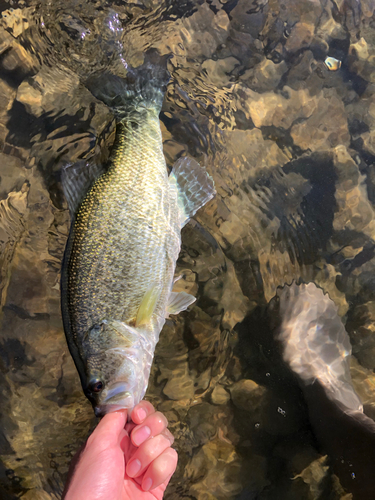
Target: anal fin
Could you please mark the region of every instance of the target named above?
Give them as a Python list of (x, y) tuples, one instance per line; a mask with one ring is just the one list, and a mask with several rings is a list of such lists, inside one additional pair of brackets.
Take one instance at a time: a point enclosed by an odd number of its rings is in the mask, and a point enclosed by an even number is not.
[(169, 178), (169, 182), (177, 187), (178, 196), (177, 200), (180, 214), (181, 227), (183, 227), (194, 214), (211, 199), (215, 196), (216, 192), (214, 186), (214, 182), (210, 175), (192, 158), (184, 157), (176, 161)]
[(195, 302), (196, 298), (193, 296), (185, 292), (171, 292), (168, 303), (167, 307), (166, 316), (168, 318), (170, 314), (176, 315), (182, 311), (186, 310), (188, 306)]

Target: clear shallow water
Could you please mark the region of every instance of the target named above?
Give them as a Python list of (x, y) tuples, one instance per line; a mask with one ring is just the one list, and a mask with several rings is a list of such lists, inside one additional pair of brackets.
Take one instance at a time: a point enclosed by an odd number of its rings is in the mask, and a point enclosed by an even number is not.
[[(218, 194), (183, 231), (183, 245), (177, 271), (185, 274), (179, 285), (199, 297), (195, 306), (164, 328), (158, 345), (147, 397), (168, 416), (181, 462), (166, 494), (167, 499), (329, 499), (350, 498), (349, 489), (361, 492), (361, 471), (345, 468), (347, 495), (324, 454), (311, 423), (311, 416), (297, 381), (283, 363), (273, 338), (278, 316), (267, 306), (279, 287), (296, 279), (312, 281), (328, 292), (338, 307), (353, 345), (352, 373), (354, 385), (369, 416), (375, 416), (374, 265), (375, 58), (373, 1), (211, 1), (180, 2), (17, 2), (1, 2), (0, 59), (0, 273), (1, 321), (0, 344), (1, 414), (0, 449), (3, 466), (0, 470), (0, 498), (59, 499), (70, 459), (95, 423), (90, 406), (82, 394), (76, 371), (67, 349), (60, 316), (59, 272), (70, 221), (60, 185), (60, 172), (64, 163), (94, 157), (104, 162), (113, 141), (114, 123), (112, 113), (84, 87), (84, 78), (92, 71), (111, 66), (122, 72), (121, 59), (137, 67), (146, 49), (156, 47), (161, 54), (174, 54), (168, 65), (171, 75), (161, 116), (165, 155), (169, 168), (182, 153), (200, 160), (214, 178)], [(330, 71), (324, 63), (328, 55), (343, 62), (338, 71)]]

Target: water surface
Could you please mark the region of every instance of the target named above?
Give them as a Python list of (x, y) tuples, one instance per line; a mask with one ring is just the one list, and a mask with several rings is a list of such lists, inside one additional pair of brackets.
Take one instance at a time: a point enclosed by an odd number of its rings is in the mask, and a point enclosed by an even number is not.
[[(63, 333), (60, 309), (60, 268), (70, 221), (60, 182), (61, 168), (80, 159), (106, 160), (114, 137), (114, 118), (110, 110), (90, 93), (83, 83), (89, 73), (110, 67), (121, 73), (125, 65), (138, 66), (149, 47), (173, 56), (168, 63), (171, 77), (160, 118), (168, 168), (183, 154), (196, 158), (214, 178), (218, 194), (184, 229), (177, 272), (184, 275), (178, 286), (199, 298), (193, 308), (165, 325), (157, 348), (147, 398), (167, 416), (181, 460), (164, 498), (208, 500), (253, 499), (348, 499), (361, 482), (361, 471), (346, 468), (355, 488), (341, 485), (311, 426), (306, 403), (297, 380), (282, 362), (273, 338), (274, 316), (268, 306), (278, 287), (296, 280), (313, 281), (335, 300), (353, 345), (352, 380), (369, 416), (375, 416), (375, 339), (374, 334), (375, 306), (375, 60), (374, 1), (277, 0), (95, 1), (31, 1), (1, 2), (0, 53), (0, 381), (1, 399), (0, 422), (0, 498), (43, 500), (60, 498), (70, 459), (96, 423), (91, 407), (84, 397)], [(333, 72), (324, 61), (332, 57), (340, 67)]]

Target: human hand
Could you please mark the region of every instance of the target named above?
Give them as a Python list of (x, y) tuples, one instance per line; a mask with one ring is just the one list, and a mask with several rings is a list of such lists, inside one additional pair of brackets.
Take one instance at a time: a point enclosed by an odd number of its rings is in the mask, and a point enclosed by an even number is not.
[(127, 423), (127, 410), (110, 413), (104, 416), (83, 447), (74, 458), (71, 465), (67, 484), (63, 496), (63, 500), (142, 500), (161, 500), (168, 483), (176, 468), (177, 462), (177, 452), (171, 448), (174, 438), (167, 428), (167, 420), (162, 413), (156, 412), (153, 406), (148, 401), (142, 401), (133, 408), (131, 416), (132, 422)]

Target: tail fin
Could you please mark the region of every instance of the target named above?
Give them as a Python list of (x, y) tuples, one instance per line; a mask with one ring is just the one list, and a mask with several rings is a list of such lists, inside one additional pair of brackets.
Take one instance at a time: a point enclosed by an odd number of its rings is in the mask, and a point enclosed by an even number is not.
[(123, 118), (143, 109), (152, 108), (159, 112), (162, 105), (167, 84), (170, 78), (166, 65), (171, 55), (161, 56), (154, 48), (145, 53), (144, 63), (140, 66), (135, 68), (128, 68), (126, 76), (122, 78), (110, 72), (102, 72), (91, 75), (86, 82), (86, 86), (94, 96), (112, 108), (118, 118)]

